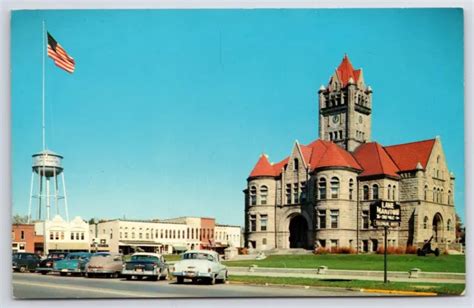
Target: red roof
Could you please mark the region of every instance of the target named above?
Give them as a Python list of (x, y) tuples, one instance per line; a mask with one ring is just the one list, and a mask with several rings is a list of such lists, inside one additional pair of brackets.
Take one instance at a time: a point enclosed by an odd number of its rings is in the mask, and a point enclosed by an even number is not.
[[(363, 144), (352, 154), (330, 141), (325, 141), (318, 139), (307, 145), (300, 145), (303, 158), (306, 164), (313, 170), (324, 167), (346, 167), (361, 170), (360, 176), (383, 175), (399, 177), (398, 172), (405, 171), (415, 170), (419, 161), (425, 169), (434, 144), (435, 139), (384, 147), (375, 142)], [(262, 155), (252, 171), (249, 177), (268, 176), (279, 176), (289, 160), (289, 156), (275, 164), (270, 164), (266, 155)]]
[(328, 141), (317, 140), (311, 144), (313, 149), (313, 154), (312, 156), (316, 158), (310, 163), (312, 170), (317, 168), (326, 167), (347, 167), (362, 170), (361, 166), (358, 163), (351, 154), (339, 146), (332, 142)]
[(266, 155), (262, 154), (260, 158), (252, 171), (250, 175), (250, 177), (263, 176), (276, 176), (275, 172)]
[(420, 162), (423, 168), (426, 168), (427, 163), (436, 139), (427, 140), (403, 144), (388, 146), (384, 148), (401, 171), (408, 171), (415, 170), (418, 162)]
[(336, 73), (338, 78), (342, 83), (343, 87), (346, 86), (349, 81), (350, 78), (352, 78), (354, 82), (358, 81), (360, 76), (361, 70), (354, 70), (354, 69), (347, 55), (345, 55), (341, 63), (337, 69), (336, 68)]
[(375, 142), (363, 144), (357, 148), (353, 155), (362, 167), (364, 171), (358, 176), (385, 175), (399, 177), (397, 173), (399, 170), (398, 168), (384, 149), (381, 145)]
[[(324, 141), (318, 139), (308, 145), (300, 145), (301, 151), (306, 164), (309, 165), (311, 170), (323, 167), (347, 167), (362, 170), (361, 166), (357, 162), (351, 154), (342, 148), (332, 142)], [(271, 165), (266, 156), (262, 155), (252, 171), (249, 177), (268, 176), (276, 176), (280, 175), (283, 167), (288, 163), (289, 157), (286, 158), (278, 163)]]

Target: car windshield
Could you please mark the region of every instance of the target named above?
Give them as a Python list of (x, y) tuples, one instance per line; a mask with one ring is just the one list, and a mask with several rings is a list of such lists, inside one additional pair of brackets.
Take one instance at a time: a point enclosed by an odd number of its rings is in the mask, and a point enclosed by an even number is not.
[(94, 254), (93, 257), (110, 257), (111, 255), (107, 253), (96, 253), (98, 254)]
[(183, 259), (190, 259), (205, 260), (214, 261), (214, 259), (212, 255), (204, 253), (187, 253), (183, 255)]
[(139, 255), (135, 255), (131, 257), (132, 262), (133, 261), (159, 261), (159, 259), (155, 256)]
[(68, 255), (67, 259), (71, 260), (80, 259), (84, 259), (87, 257), (83, 255)]

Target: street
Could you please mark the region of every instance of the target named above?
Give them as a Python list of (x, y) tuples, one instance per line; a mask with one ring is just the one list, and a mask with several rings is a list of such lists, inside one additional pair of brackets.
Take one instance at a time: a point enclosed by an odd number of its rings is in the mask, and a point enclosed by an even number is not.
[(176, 280), (168, 281), (139, 281), (135, 280), (127, 281), (121, 278), (115, 279), (98, 278), (90, 279), (82, 277), (62, 277), (54, 274), (42, 275), (31, 273), (13, 273), (13, 296), (22, 299), (61, 298), (161, 298), (208, 297), (302, 297), (329, 296), (377, 296), (389, 294), (372, 294), (349, 290), (339, 289), (317, 288), (263, 286), (236, 284), (232, 283), (211, 285), (200, 284), (196, 285), (187, 282), (181, 285), (176, 284)]

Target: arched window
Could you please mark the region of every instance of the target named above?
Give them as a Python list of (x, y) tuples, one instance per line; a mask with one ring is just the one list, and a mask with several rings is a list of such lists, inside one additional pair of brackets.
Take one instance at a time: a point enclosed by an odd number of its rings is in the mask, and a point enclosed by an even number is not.
[(396, 187), (394, 184), (392, 194), (392, 199), (395, 200), (396, 200)]
[(441, 189), (440, 192), (440, 198), (439, 202), (442, 203), (443, 203), (443, 198), (444, 200), (443, 196), (444, 198), (444, 189)]
[(428, 227), (428, 218), (429, 217), (425, 216), (423, 222), (423, 229), (427, 229)]
[(433, 187), (433, 202), (436, 202), (436, 187)]
[(339, 189), (340, 183), (338, 178), (336, 177), (332, 177), (331, 180), (331, 198), (336, 199), (339, 197)]
[(448, 219), (447, 224), (447, 231), (448, 231), (452, 230), (451, 219)]
[(252, 205), (256, 205), (257, 197), (256, 199), (257, 189), (255, 186), (251, 186), (250, 191), (250, 204)]
[(390, 200), (391, 196), (391, 186), (389, 183), (387, 191), (387, 199)]
[(325, 178), (320, 178), (318, 183), (319, 199), (326, 199), (327, 183)]
[(448, 190), (448, 201), (447, 199), (448, 202), (446, 203), (451, 204), (452, 203), (451, 192), (451, 190)]
[(428, 187), (429, 186), (425, 185), (424, 190), (424, 200), (427, 201)]
[(371, 198), (375, 200), (379, 199), (379, 186), (377, 184), (373, 184), (372, 189), (373, 198)]
[(298, 171), (299, 169), (299, 161), (296, 157), (294, 160), (294, 171)]
[(368, 185), (364, 185), (363, 188), (363, 200), (369, 200), (369, 187)]
[(350, 179), (349, 182), (349, 200), (352, 200), (353, 198), (354, 181), (353, 179), (352, 179)]
[(264, 205), (267, 204), (268, 188), (267, 186), (263, 185), (260, 189), (260, 204)]

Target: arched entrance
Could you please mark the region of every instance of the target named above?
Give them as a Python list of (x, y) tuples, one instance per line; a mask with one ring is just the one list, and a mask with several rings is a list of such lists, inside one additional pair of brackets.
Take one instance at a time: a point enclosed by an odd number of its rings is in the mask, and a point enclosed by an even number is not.
[(440, 242), (443, 236), (443, 222), (442, 217), (440, 213), (438, 213), (434, 216), (432, 225), (433, 233), (432, 232), (434, 242)]
[(307, 235), (308, 237), (308, 228), (306, 219), (302, 215), (298, 215), (290, 219), (289, 230), (290, 234), (289, 239), (290, 248), (307, 248), (308, 242)]

